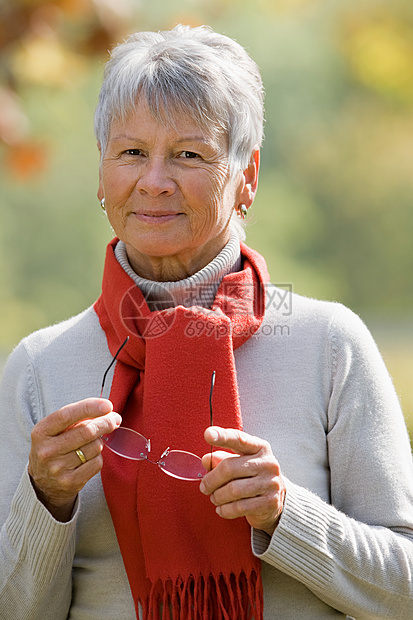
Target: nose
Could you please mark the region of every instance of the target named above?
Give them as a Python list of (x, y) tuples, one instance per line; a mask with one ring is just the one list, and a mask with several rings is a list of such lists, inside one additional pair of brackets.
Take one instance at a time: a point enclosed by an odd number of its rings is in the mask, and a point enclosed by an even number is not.
[(172, 195), (175, 191), (175, 183), (170, 174), (170, 171), (166, 161), (162, 158), (147, 158), (140, 170), (138, 179), (136, 185), (136, 189), (141, 192), (145, 193), (152, 197), (156, 197), (163, 194), (166, 195)]

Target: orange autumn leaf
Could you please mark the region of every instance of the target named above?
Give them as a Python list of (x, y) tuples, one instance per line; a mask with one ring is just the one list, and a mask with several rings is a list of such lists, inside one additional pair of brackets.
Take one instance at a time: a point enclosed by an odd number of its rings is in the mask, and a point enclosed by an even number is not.
[(4, 164), (11, 172), (17, 178), (22, 181), (28, 180), (45, 170), (47, 165), (47, 153), (44, 145), (37, 143), (29, 142), (31, 143), (22, 143), (14, 145), (7, 149), (4, 159)]

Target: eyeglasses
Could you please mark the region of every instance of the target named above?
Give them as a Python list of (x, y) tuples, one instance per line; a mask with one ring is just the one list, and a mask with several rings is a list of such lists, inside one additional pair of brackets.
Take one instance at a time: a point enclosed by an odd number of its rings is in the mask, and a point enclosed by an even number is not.
[[(121, 426), (111, 433), (102, 437), (106, 447), (119, 456), (136, 461), (145, 460), (151, 463), (159, 466), (162, 471), (168, 475), (181, 480), (190, 481), (194, 481), (202, 479), (207, 472), (202, 463), (202, 459), (196, 455), (187, 451), (166, 449), (161, 456), (159, 460), (151, 460), (149, 457), (151, 449), (151, 445), (150, 440), (146, 438), (135, 430)], [(116, 360), (119, 354), (128, 341), (129, 336), (116, 353), (111, 363), (105, 372), (103, 378), (100, 397), (102, 396), (107, 374), (113, 364)], [(210, 425), (212, 425), (213, 414), (212, 413), (212, 396), (215, 383), (215, 370), (211, 378), (211, 385), (209, 398), (210, 416)], [(212, 446), (211, 448), (211, 466), (212, 464)]]

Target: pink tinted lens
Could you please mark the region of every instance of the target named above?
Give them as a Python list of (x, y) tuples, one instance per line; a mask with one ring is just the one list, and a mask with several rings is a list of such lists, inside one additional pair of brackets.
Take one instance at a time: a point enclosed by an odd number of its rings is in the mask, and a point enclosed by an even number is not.
[(183, 451), (173, 450), (163, 456), (158, 462), (159, 467), (167, 474), (173, 477), (184, 480), (201, 480), (207, 472), (202, 465), (202, 459), (191, 453)]
[(143, 460), (147, 458), (149, 453), (150, 447), (149, 442), (145, 437), (133, 430), (125, 427), (120, 427), (111, 433), (112, 434), (102, 436), (106, 446), (111, 450), (117, 454), (124, 457), (135, 460)]

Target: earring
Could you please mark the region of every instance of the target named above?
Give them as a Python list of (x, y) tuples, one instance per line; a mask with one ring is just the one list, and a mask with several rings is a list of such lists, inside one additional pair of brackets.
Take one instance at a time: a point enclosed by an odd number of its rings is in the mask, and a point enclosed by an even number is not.
[(105, 198), (102, 198), (100, 202), (101, 207), (104, 212), (106, 212), (105, 202)]
[(243, 204), (242, 203), (239, 207), (239, 210), (237, 214), (239, 218), (243, 220), (246, 218), (248, 211), (247, 207)]

